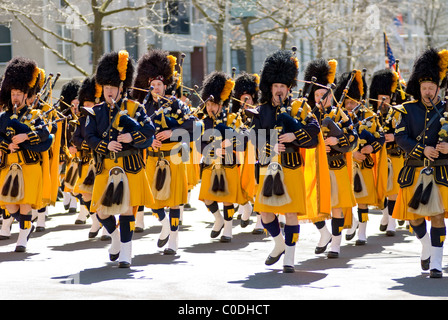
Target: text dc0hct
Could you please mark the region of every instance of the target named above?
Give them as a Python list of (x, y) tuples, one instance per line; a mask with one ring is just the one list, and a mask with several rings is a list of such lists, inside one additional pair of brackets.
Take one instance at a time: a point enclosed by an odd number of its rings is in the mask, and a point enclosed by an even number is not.
[(266, 305), (262, 304), (258, 305), (229, 304), (225, 304), (219, 307), (205, 306), (191, 306), (187, 305), (179, 307), (178, 312), (179, 315), (189, 315), (204, 316), (207, 318), (211, 316), (215, 316), (220, 315), (224, 316), (239, 315), (267, 315), (269, 310), (270, 305)]

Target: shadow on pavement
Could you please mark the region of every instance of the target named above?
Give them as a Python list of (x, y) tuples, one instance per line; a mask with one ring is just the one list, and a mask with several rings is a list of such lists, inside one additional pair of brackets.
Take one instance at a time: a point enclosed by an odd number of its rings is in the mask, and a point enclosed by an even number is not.
[(296, 270), (296, 272), (291, 274), (283, 274), (281, 270), (273, 270), (268, 272), (258, 273), (251, 275), (245, 280), (231, 281), (228, 283), (233, 284), (240, 284), (243, 288), (258, 289), (275, 289), (284, 287), (289, 286), (304, 286), (309, 285), (314, 282), (319, 281), (325, 278), (327, 274), (315, 272), (304, 271), (300, 271)]

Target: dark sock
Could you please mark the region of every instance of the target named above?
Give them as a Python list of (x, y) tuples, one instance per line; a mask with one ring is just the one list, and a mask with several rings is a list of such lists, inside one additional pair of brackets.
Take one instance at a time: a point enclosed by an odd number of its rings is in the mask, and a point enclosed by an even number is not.
[(176, 209), (170, 208), (170, 212), (169, 213), (170, 219), (171, 231), (177, 231), (179, 227), (180, 211), (180, 209)]
[(219, 210), (218, 203), (215, 201), (209, 205), (206, 205), (207, 209), (212, 213), (214, 213), (218, 211)]
[(345, 219), (343, 218), (332, 218), (331, 222), (332, 228), (332, 234), (333, 236), (337, 236), (341, 235), (342, 230), (344, 225)]
[(135, 229), (135, 218), (132, 214), (132, 216), (121, 216), (119, 217), (120, 225), (120, 239), (122, 243), (126, 243), (131, 241), (132, 239), (133, 233)]
[(431, 243), (433, 247), (443, 247), (444, 242), (446, 235), (446, 227), (439, 228), (431, 227), (430, 232), (431, 239)]
[(281, 231), (280, 228), (278, 218), (276, 215), (274, 219), (272, 222), (268, 223), (267, 224), (262, 221), (263, 226), (273, 238), (279, 235)]
[(223, 209), (224, 220), (227, 221), (231, 221), (233, 218), (233, 214), (234, 216), (235, 210), (233, 204), (229, 206), (224, 206)]
[(299, 234), (300, 232), (300, 226), (298, 225), (285, 225), (284, 231), (285, 233), (285, 243), (287, 246), (291, 246), (295, 245), (298, 241)]
[(360, 223), (367, 222), (368, 220), (368, 215), (369, 209), (362, 209), (358, 207), (358, 219)]
[(109, 217), (105, 219), (101, 219), (97, 213), (97, 218), (100, 223), (102, 224), (109, 234), (111, 234), (115, 231), (117, 226), (116, 224), (116, 220), (115, 216), (109, 216)]
[(320, 221), (313, 224), (318, 228), (316, 229), (320, 229), (318, 230), (322, 229), (324, 226), (325, 228), (325, 221)]
[(423, 221), (420, 225), (416, 226), (412, 225), (412, 227), (418, 239), (420, 239), (424, 237), (426, 235), (427, 231), (426, 220), (423, 220)]
[(165, 218), (166, 214), (164, 208), (160, 208), (162, 209), (152, 209), (153, 213), (153, 214), (157, 215), (159, 221), (161, 221)]

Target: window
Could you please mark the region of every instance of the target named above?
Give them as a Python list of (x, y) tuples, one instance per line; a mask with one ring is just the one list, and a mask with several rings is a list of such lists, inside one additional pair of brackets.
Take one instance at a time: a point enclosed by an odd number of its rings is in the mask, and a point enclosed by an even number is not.
[(10, 28), (5, 25), (0, 25), (0, 64), (4, 64), (11, 60), (12, 58), (12, 50), (11, 33)]
[[(70, 61), (73, 61), (73, 44), (69, 42), (59, 39), (57, 39), (57, 49), (60, 54), (66, 59)], [(72, 39), (72, 30), (61, 24), (57, 24), (57, 34), (62, 37), (68, 39)], [(63, 63), (64, 61), (63, 59), (59, 58), (58, 57), (58, 62)]]
[(172, 0), (167, 2), (167, 10), (164, 17), (164, 32), (170, 34), (190, 34), (189, 13), (189, 9), (188, 5), (183, 1)]
[(138, 60), (139, 56), (138, 35), (138, 29), (131, 29), (125, 31), (125, 48), (128, 52), (130, 56), (131, 57), (135, 60)]

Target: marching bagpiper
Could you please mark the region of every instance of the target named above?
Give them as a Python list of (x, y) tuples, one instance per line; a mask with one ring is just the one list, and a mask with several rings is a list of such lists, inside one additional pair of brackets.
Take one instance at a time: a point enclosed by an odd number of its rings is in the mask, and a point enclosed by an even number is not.
[[(422, 243), (421, 266), (423, 270), (430, 270), (430, 278), (439, 278), (443, 276), (442, 269), (443, 247), (446, 235), (446, 229), (444, 220), (447, 216), (448, 210), (448, 160), (447, 123), (448, 113), (446, 97), (444, 102), (439, 96), (440, 90), (447, 82), (448, 56), (448, 50), (438, 51), (431, 47), (422, 53), (415, 61), (412, 72), (407, 84), (406, 92), (414, 97), (414, 101), (407, 102), (402, 105), (402, 117), (395, 131), (395, 141), (406, 152), (404, 166), (400, 172), (398, 180), (400, 187), (393, 217), (402, 220), (409, 220), (412, 227), (417, 237)], [(425, 217), (430, 217), (431, 225), (430, 234), (427, 230)]]
[(314, 78), (314, 85), (307, 83), (302, 91), (310, 94), (308, 101), (321, 125), (324, 136), (330, 173), (332, 209), (331, 226), (331, 234), (327, 228), (324, 220), (315, 223), (321, 235), (319, 242), (315, 250), (316, 254), (323, 253), (331, 241), (331, 248), (328, 254), (328, 258), (335, 258), (339, 256), (342, 237), (341, 233), (345, 225), (350, 225), (352, 220), (352, 209), (356, 204), (352, 183), (352, 152), (357, 145), (358, 137), (353, 127), (353, 123), (349, 116), (344, 113), (338, 101), (334, 102), (333, 92), (337, 63), (336, 59), (328, 61), (322, 58), (311, 61), (306, 67), (304, 80), (311, 82)]
[[(188, 202), (188, 188), (185, 162), (183, 157), (188, 157), (190, 150), (190, 136), (193, 130), (193, 120), (189, 115), (189, 111), (183, 103), (174, 96), (170, 97), (166, 95), (166, 89), (174, 83), (174, 72), (177, 61), (175, 57), (170, 55), (165, 51), (155, 49), (148, 52), (139, 59), (133, 94), (139, 101), (144, 103), (148, 116), (154, 117), (154, 124), (156, 128), (155, 137), (147, 151), (146, 173), (154, 195), (154, 203), (149, 207), (158, 217), (162, 224), (162, 229), (157, 246), (161, 248), (167, 244), (163, 254), (174, 255), (178, 248), (178, 236), (180, 216), (180, 206)], [(165, 207), (169, 208), (169, 220), (165, 213)]]
[[(236, 114), (240, 114), (244, 130), (248, 130), (252, 127), (253, 115), (252, 110), (258, 106), (259, 98), (259, 88), (260, 78), (258, 74), (250, 74), (243, 72), (235, 78), (235, 85), (232, 96), (232, 113)], [(253, 211), (253, 203), (255, 199), (257, 184), (255, 173), (255, 164), (256, 160), (255, 147), (249, 139), (245, 152), (242, 155), (241, 177), (242, 189), (247, 199), (247, 203), (243, 204), (239, 206), (239, 212), (241, 212), (241, 227), (244, 228), (249, 224), (249, 218)], [(256, 224), (252, 233), (255, 234), (263, 234), (263, 228), (260, 213), (256, 213)]]
[(357, 245), (365, 245), (367, 242), (367, 236), (366, 232), (369, 210), (368, 206), (383, 207), (385, 195), (384, 184), (387, 178), (387, 155), (383, 147), (385, 140), (384, 134), (382, 128), (379, 123), (377, 115), (365, 104), (365, 99), (367, 87), (364, 77), (359, 69), (355, 71), (343, 73), (339, 78), (335, 94), (338, 100), (342, 96), (348, 82), (353, 81), (346, 95), (344, 102), (344, 106), (351, 117), (358, 134), (358, 145), (353, 154), (354, 163), (353, 182), (354, 191), (357, 204), (358, 219), (354, 219), (352, 227), (346, 234), (346, 239), (349, 240), (353, 238), (358, 226), (358, 238), (355, 243)]
[(373, 111), (378, 115), (384, 131), (388, 161), (388, 173), (386, 194), (387, 198), (387, 206), (382, 210), (383, 216), (380, 225), (380, 231), (385, 231), (387, 236), (395, 236), (396, 223), (392, 215), (399, 189), (398, 180), (398, 174), (403, 166), (404, 161), (402, 149), (397, 144), (394, 137), (394, 131), (400, 117), (399, 109), (394, 106), (402, 103), (406, 97), (401, 85), (398, 73), (390, 69), (384, 69), (374, 72), (370, 86), (369, 97), (370, 103), (373, 107)]
[[(313, 210), (330, 214), (329, 200), (325, 209), (319, 200), (315, 200), (308, 189), (307, 181), (316, 178), (312, 169), (326, 169), (327, 183), (316, 183), (319, 188), (328, 188), (318, 190), (317, 194), (324, 196), (329, 194), (329, 185), (328, 167), (322, 164), (313, 166), (313, 160), (319, 158), (322, 162), (326, 162), (324, 144), (317, 119), (312, 115), (308, 105), (299, 100), (292, 102), (289, 94), (291, 89), (297, 85), (297, 80), (299, 63), (294, 54), (287, 50), (279, 50), (269, 56), (265, 61), (260, 77), (261, 104), (259, 108), (259, 114), (254, 117), (254, 130), (257, 141), (257, 157), (259, 164), (259, 183), (254, 208), (255, 212), (260, 212), (264, 227), (274, 239), (275, 246), (265, 262), (266, 266), (276, 263), (284, 253), (283, 272), (288, 273), (295, 272), (294, 263), (295, 250), (299, 235), (299, 219), (305, 219), (309, 221), (317, 216), (311, 214), (312, 209), (307, 207), (313, 205), (317, 207)], [(318, 151), (317, 146), (323, 147), (323, 153), (307, 157), (305, 148), (314, 148)], [(286, 215), (286, 223), (283, 237), (276, 214)]]
[[(119, 268), (129, 268), (132, 260), (132, 238), (135, 225), (135, 219), (134, 214), (140, 205), (151, 206), (154, 200), (147, 179), (143, 157), (143, 150), (148, 147), (155, 130), (142, 105), (135, 101), (127, 100), (126, 91), (132, 84), (134, 70), (133, 61), (126, 50), (104, 54), (98, 63), (95, 79), (97, 83), (103, 87), (104, 102), (93, 107), (86, 119), (86, 141), (90, 148), (94, 150), (96, 173), (92, 194), (91, 211), (96, 212), (99, 220), (113, 238), (109, 252), (111, 261), (119, 260)], [(118, 229), (115, 215), (120, 214)]]
[[(72, 143), (72, 137), (76, 127), (75, 122), (76, 110), (79, 105), (78, 92), (80, 88), (81, 84), (78, 80), (73, 79), (62, 86), (60, 97), (61, 97), (59, 106), (62, 114), (65, 115), (72, 115), (72, 121), (64, 121), (62, 124), (62, 129), (60, 155), (61, 187), (63, 194), (63, 200), (64, 208), (70, 213), (76, 213), (78, 200), (73, 194), (73, 188), (76, 182), (78, 175), (75, 169), (78, 165), (78, 157), (76, 157), (76, 148)], [(79, 214), (75, 221), (75, 224), (84, 224), (88, 216), (88, 212), (82, 205)]]
[[(41, 208), (43, 204), (43, 160), (42, 153), (49, 149), (52, 142), (52, 138), (47, 127), (39, 116), (39, 111), (27, 105), (26, 100), (30, 92), (34, 87), (40, 75), (39, 69), (34, 61), (20, 57), (15, 57), (8, 63), (2, 83), (1, 90), (0, 104), (4, 105), (4, 111), (0, 116), (0, 148), (1, 152), (0, 175), (0, 204), (10, 215), (20, 222), (20, 230), (15, 252), (25, 252), (29, 237), (34, 228), (31, 221), (31, 210)], [(31, 126), (31, 121), (35, 122)]]
[[(203, 157), (202, 167), (202, 181), (198, 200), (204, 201), (207, 208), (213, 215), (215, 219), (210, 238), (217, 238), (222, 231), (220, 242), (230, 242), (232, 238), (232, 225), (235, 212), (234, 204), (242, 204), (247, 202), (243, 194), (241, 182), (241, 175), (237, 155), (238, 150), (245, 152), (245, 142), (242, 135), (237, 134), (235, 129), (241, 126), (241, 119), (230, 112), (229, 105), (231, 94), (235, 84), (231, 77), (224, 72), (214, 71), (204, 79), (201, 92), (202, 99), (205, 103), (205, 116), (202, 120), (204, 124), (204, 132), (201, 139), (201, 153)], [(220, 212), (219, 203), (223, 203), (223, 216)]]
[[(79, 116), (76, 122), (76, 128), (72, 136), (71, 142), (76, 149), (75, 152), (79, 160), (75, 169), (77, 172), (78, 177), (73, 187), (73, 194), (81, 196), (81, 208), (85, 207), (92, 219), (92, 225), (87, 238), (95, 238), (101, 228), (99, 221), (95, 212), (90, 212), (93, 188), (95, 177), (95, 168), (93, 156), (93, 151), (89, 146), (86, 140), (86, 130), (85, 126), (87, 117), (94, 106), (102, 101), (102, 87), (96, 84), (95, 75), (92, 76), (85, 78), (80, 87), (78, 92), (79, 108)], [(106, 240), (109, 236), (103, 235), (102, 240)]]

